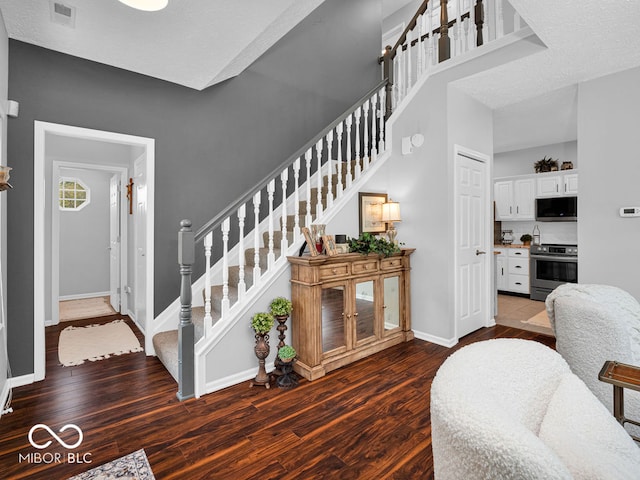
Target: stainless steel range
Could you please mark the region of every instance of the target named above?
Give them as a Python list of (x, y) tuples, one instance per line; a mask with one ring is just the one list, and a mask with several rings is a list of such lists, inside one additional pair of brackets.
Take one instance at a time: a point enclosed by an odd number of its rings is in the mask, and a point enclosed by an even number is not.
[(544, 244), (541, 245), (532, 245), (530, 248), (530, 298), (534, 300), (539, 300), (544, 301), (549, 293), (558, 286), (567, 283), (578, 283), (578, 245)]

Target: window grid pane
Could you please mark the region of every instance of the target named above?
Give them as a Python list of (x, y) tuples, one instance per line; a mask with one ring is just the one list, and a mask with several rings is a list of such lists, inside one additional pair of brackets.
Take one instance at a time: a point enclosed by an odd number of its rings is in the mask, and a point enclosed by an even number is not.
[(89, 200), (89, 189), (77, 179), (61, 179), (59, 182), (59, 208), (62, 210), (79, 210), (88, 204)]

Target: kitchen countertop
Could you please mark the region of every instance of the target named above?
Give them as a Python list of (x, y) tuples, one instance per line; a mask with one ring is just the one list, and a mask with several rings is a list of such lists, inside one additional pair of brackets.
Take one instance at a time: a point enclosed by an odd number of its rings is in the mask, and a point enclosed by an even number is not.
[(515, 244), (503, 245), (501, 244), (494, 244), (494, 248), (524, 248), (529, 249), (531, 245)]

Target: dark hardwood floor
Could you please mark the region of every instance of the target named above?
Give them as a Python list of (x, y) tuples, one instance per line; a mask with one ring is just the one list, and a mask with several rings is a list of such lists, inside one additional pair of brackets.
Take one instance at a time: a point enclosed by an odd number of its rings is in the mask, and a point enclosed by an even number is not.
[[(291, 390), (252, 388), (246, 382), (198, 399), (180, 402), (176, 398), (177, 385), (156, 358), (140, 353), (123, 355), (74, 367), (61, 367), (57, 359), (57, 339), (61, 327), (49, 327), (46, 334), (47, 350), (47, 380), (14, 389), (13, 413), (0, 417), (0, 479), (64, 479), (144, 447), (156, 479), (341, 479), (411, 479), (432, 477), (429, 395), (431, 382), (439, 366), (455, 350), (469, 343), (499, 337), (516, 337), (535, 340), (554, 347), (554, 338), (497, 325), (466, 336), (453, 350), (418, 340), (402, 344), (335, 371), (314, 382), (300, 381), (299, 387)], [(44, 431), (38, 430), (38, 441), (54, 440), (48, 448), (38, 451), (29, 444), (28, 431), (37, 423), (47, 424), (55, 432), (68, 423), (76, 424), (84, 433), (83, 443), (74, 450), (66, 450)], [(62, 455), (62, 462), (31, 462), (28, 454), (36, 452)], [(90, 464), (68, 463), (67, 452), (75, 452), (74, 459), (91, 460)], [(78, 438), (72, 430), (59, 435), (70, 444)], [(73, 324), (104, 323), (113, 319), (103, 317)], [(251, 351), (237, 354), (254, 355)]]

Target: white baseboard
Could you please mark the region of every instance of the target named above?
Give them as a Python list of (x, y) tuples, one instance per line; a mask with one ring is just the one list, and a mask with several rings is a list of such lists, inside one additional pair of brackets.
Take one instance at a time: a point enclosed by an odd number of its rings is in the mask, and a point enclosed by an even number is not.
[(108, 291), (104, 292), (99, 292), (80, 294), (60, 296), (58, 297), (60, 301), (75, 300), (92, 298), (109, 296), (111, 292)]
[(439, 345), (448, 348), (450, 348), (454, 346), (458, 343), (458, 339), (453, 338), (449, 339), (444, 338), (435, 336), (422, 332), (414, 330), (414, 334), (415, 338)]
[(9, 384), (9, 388), (16, 388), (22, 386), (31, 384), (35, 382), (35, 374), (28, 374), (20, 376), (9, 378), (7, 382)]
[[(208, 394), (252, 379), (257, 375), (258, 369), (256, 368), (253, 368), (236, 373), (227, 377), (221, 378), (206, 384), (206, 390), (204, 394)], [(268, 372), (275, 367), (273, 362), (265, 364), (265, 368)]]

